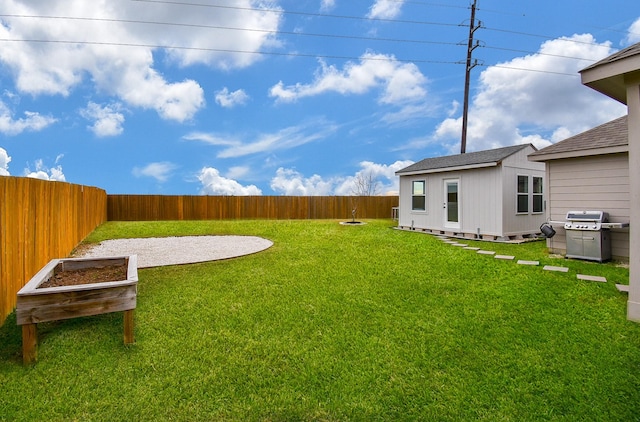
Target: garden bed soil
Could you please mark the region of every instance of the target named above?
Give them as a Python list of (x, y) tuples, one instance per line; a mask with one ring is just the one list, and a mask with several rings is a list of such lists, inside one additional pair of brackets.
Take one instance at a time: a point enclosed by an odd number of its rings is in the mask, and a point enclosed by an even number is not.
[(61, 265), (57, 265), (53, 274), (50, 278), (39, 285), (38, 288), (44, 288), (88, 284), (127, 280), (127, 265), (113, 265), (102, 267), (86, 268), (74, 270), (62, 270)]

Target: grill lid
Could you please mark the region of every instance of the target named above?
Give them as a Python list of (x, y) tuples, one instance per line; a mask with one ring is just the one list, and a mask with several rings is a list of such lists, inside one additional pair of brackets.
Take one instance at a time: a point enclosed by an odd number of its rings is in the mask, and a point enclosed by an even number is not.
[(566, 216), (566, 220), (569, 221), (580, 222), (584, 221), (597, 222), (608, 222), (608, 213), (601, 211), (569, 211)]

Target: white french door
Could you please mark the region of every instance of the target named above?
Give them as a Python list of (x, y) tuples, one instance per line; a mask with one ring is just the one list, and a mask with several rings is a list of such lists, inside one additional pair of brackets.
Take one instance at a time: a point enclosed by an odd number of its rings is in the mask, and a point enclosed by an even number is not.
[(459, 195), (459, 179), (446, 179), (444, 182), (444, 226), (448, 228), (459, 229), (460, 227), (460, 218)]

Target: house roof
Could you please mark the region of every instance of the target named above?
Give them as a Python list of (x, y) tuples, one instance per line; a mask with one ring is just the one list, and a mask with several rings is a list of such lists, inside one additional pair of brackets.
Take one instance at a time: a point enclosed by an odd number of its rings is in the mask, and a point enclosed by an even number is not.
[(528, 156), (530, 161), (545, 161), (553, 159), (566, 158), (570, 158), (582, 156), (601, 155), (609, 153), (624, 152), (628, 152), (628, 139), (627, 116), (624, 116), (596, 127), (571, 137), (535, 152)]
[(581, 71), (584, 71), (600, 66), (604, 64), (611, 63), (633, 56), (640, 53), (640, 43), (636, 43), (605, 58), (589, 66)]
[(640, 43), (636, 43), (591, 65), (580, 71), (583, 84), (612, 98), (624, 104), (627, 103), (625, 77), (634, 74), (640, 73)]
[(428, 158), (422, 160), (396, 172), (396, 175), (415, 173), (422, 173), (440, 171), (449, 171), (453, 170), (484, 167), (497, 166), (506, 158), (528, 147), (535, 149), (531, 144), (518, 145), (489, 150), (440, 157)]

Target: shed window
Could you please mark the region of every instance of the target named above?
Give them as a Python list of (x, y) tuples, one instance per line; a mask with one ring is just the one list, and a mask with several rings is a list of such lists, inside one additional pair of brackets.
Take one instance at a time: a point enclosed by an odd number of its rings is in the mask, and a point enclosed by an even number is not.
[(517, 178), (517, 213), (529, 213), (529, 177), (518, 175)]
[(426, 211), (426, 184), (424, 180), (420, 181), (413, 181), (412, 186), (412, 210), (417, 211)]
[(533, 177), (533, 197), (532, 206), (533, 204), (532, 211), (534, 213), (543, 213), (543, 177)]

